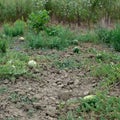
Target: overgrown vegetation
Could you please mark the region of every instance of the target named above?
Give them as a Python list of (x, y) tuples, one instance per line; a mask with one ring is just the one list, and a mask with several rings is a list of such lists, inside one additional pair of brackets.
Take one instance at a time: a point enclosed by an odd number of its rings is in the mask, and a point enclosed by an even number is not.
[(31, 12), (37, 10), (41, 10), (45, 9), (48, 11), (50, 11), (50, 15), (55, 17), (58, 21), (68, 22), (71, 23), (71, 22), (78, 23), (79, 26), (82, 22), (86, 22), (88, 25), (92, 22), (96, 22), (103, 18), (105, 18), (105, 21), (109, 22), (110, 19), (114, 20), (116, 19), (117, 21), (120, 17), (119, 11), (120, 9), (120, 1), (118, 0), (113, 0), (115, 1), (109, 0), (104, 0), (106, 1), (100, 0), (73, 0), (60, 0), (62, 1), (56, 0), (34, 0), (10, 0), (12, 1), (4, 0), (0, 0), (0, 6), (1, 16), (0, 21), (14, 21), (19, 18), (22, 19), (20, 18), (26, 19)]
[[(28, 95), (19, 94), (19, 91), (12, 92), (8, 98), (6, 99), (13, 104), (16, 103), (31, 105), (26, 110), (28, 115), (30, 116), (38, 110), (43, 110), (40, 105), (36, 104), (36, 105), (33, 104), (36, 99), (29, 98), (29, 91), (32, 95), (36, 94), (33, 89), (34, 86), (29, 86), (28, 81), (23, 75), (30, 72), (31, 78), (30, 77), (31, 82), (35, 78), (38, 80), (41, 80), (39, 83), (40, 87), (45, 85), (51, 82), (45, 81), (41, 86), (42, 78), (46, 78), (48, 75), (50, 80), (55, 80), (56, 75), (59, 79), (53, 83), (55, 89), (55, 86), (67, 89), (73, 92), (77, 90), (78, 85), (82, 90), (81, 84), (79, 80), (84, 83), (89, 81), (83, 81), (87, 76), (89, 80), (92, 78), (96, 80), (97, 85), (93, 91), (95, 98), (86, 101), (83, 97), (76, 99), (71, 102), (69, 99), (61, 102), (59, 106), (57, 106), (58, 110), (62, 111), (62, 108), (68, 112), (61, 112), (60, 120), (97, 120), (95, 119), (104, 120), (120, 120), (120, 97), (114, 96), (109, 96), (109, 88), (120, 82), (120, 58), (119, 54), (120, 50), (120, 25), (118, 24), (113, 28), (110, 29), (106, 27), (106, 24), (100, 26), (93, 29), (85, 32), (73, 31), (68, 27), (60, 25), (56, 25), (50, 24), (50, 20), (56, 19), (60, 22), (67, 23), (71, 24), (72, 23), (80, 25), (81, 23), (87, 24), (88, 27), (94, 23), (94, 25), (100, 21), (104, 19), (107, 24), (113, 20), (120, 20), (120, 14), (119, 12), (120, 8), (120, 1), (118, 0), (74, 0), (16, 0), (0, 0), (0, 21), (4, 23), (0, 32), (0, 82), (5, 80), (6, 85), (6, 81), (10, 79), (14, 81), (18, 77), (22, 76), (21, 80), (25, 79), (25, 83), (28, 88), (26, 92)], [(94, 49), (94, 45), (89, 49), (90, 46), (82, 46), (85, 42), (97, 44), (104, 44), (111, 48), (110, 49), (109, 52), (101, 50), (101, 52)], [(2, 86), (0, 89), (0, 95), (7, 94), (10, 88)], [(15, 44), (17, 47), (24, 44), (24, 48), (21, 47), (17, 52), (11, 44)], [(67, 82), (69, 75), (72, 71), (73, 73), (81, 72), (74, 77), (71, 75), (68, 82)], [(59, 81), (65, 77), (65, 83), (63, 86), (61, 81)], [(7, 119), (15, 119), (11, 115), (11, 117)], [(107, 91), (108, 93), (104, 94), (104, 91)], [(48, 56), (47, 52), (51, 52)], [(56, 100), (58, 97), (54, 98), (50, 97)], [(49, 76), (49, 74), (52, 74), (53, 76)], [(66, 75), (61, 75), (64, 73)], [(27, 64), (30, 63), (31, 65)], [(75, 88), (74, 90), (73, 85)]]

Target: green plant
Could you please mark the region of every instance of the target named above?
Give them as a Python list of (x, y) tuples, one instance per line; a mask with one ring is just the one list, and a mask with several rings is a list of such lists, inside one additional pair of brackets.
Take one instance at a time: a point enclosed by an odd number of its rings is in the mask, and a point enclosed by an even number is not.
[(28, 21), (28, 25), (30, 29), (38, 33), (39, 32), (41, 31), (39, 30), (44, 30), (46, 26), (46, 25), (49, 21), (50, 17), (49, 19), (48, 11), (44, 10), (39, 10), (41, 11), (33, 12), (29, 15)]
[(0, 95), (5, 93), (9, 90), (8, 89), (7, 87), (0, 87)]
[(119, 81), (120, 77), (120, 64), (114, 64), (112, 63), (108, 64), (104, 64), (102, 63), (97, 69), (95, 68), (92, 72), (94, 76), (101, 78), (102, 76), (103, 81), (100, 82), (100, 86), (104, 88), (106, 87), (110, 87), (109, 86), (114, 84), (115, 83)]
[(30, 98), (26, 95), (24, 94), (20, 94), (17, 92), (12, 92), (9, 97), (9, 99), (10, 101), (15, 103), (19, 102), (29, 104), (31, 104), (36, 101), (36, 98)]
[(2, 53), (6, 53), (7, 51), (7, 41), (6, 40), (2, 40), (0, 37), (0, 52)]
[(46, 28), (45, 30), (45, 31), (42, 31), (38, 33), (40, 34), (36, 34), (32, 32), (27, 34), (26, 39), (28, 40), (28, 44), (32, 49), (36, 48), (36, 49), (40, 48), (44, 48), (57, 49), (62, 49), (67, 47), (72, 44), (72, 40), (74, 40), (75, 36), (73, 32), (70, 29), (62, 27), (63, 26), (56, 26), (54, 29), (56, 32), (53, 34), (51, 30), (48, 32)]
[(8, 24), (4, 24), (3, 28), (4, 26), (4, 31), (5, 35), (11, 36), (12, 37), (20, 35), (23, 35), (24, 34), (25, 24), (23, 21), (19, 20), (18, 20), (12, 25)]
[(6, 55), (2, 56), (0, 60), (0, 77), (2, 78), (6, 78), (16, 76), (14, 77), (25, 74), (27, 72), (27, 68), (26, 63), (28, 60), (29, 59), (27, 55), (15, 52), (7, 52)]
[(117, 27), (112, 31), (112, 36), (111, 40), (113, 47), (115, 50), (120, 52), (120, 25), (115, 26)]
[(13, 22), (17, 20), (18, 19), (24, 19), (26, 20), (28, 16), (28, 14), (30, 14), (34, 9), (33, 2), (35, 1), (31, 0), (9, 0), (11, 1), (5, 0), (0, 0), (0, 16), (1, 14), (0, 18), (0, 22)]
[(59, 60), (54, 61), (53, 65), (57, 68), (62, 69), (73, 69), (78, 68), (78, 69), (82, 66), (81, 62), (79, 63), (77, 62), (75, 58), (69, 57), (71, 58), (65, 58), (61, 60), (57, 59)]
[(111, 30), (105, 29), (107, 28), (99, 27), (96, 31), (96, 33), (98, 37), (99, 41), (106, 43), (111, 43), (111, 40), (112, 34)]
[(87, 32), (83, 34), (83, 32), (81, 35), (81, 33), (77, 35), (76, 39), (77, 39), (81, 42), (95, 42), (96, 44), (97, 40), (98, 42), (97, 37), (94, 31), (89, 31)]

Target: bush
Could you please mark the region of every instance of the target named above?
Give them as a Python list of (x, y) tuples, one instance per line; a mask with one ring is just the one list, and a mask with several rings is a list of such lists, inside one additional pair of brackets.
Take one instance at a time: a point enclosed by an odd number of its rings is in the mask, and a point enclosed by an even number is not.
[(40, 31), (45, 29), (46, 25), (49, 21), (50, 18), (48, 14), (48, 11), (44, 10), (42, 10), (40, 11), (34, 12), (29, 15), (28, 22), (29, 28), (34, 31), (38, 33)]
[(5, 35), (11, 36), (12, 37), (20, 35), (23, 35), (24, 34), (25, 24), (23, 21), (19, 20), (17, 20), (13, 25), (13, 26), (9, 24), (5, 24), (4, 27), (4, 31)]

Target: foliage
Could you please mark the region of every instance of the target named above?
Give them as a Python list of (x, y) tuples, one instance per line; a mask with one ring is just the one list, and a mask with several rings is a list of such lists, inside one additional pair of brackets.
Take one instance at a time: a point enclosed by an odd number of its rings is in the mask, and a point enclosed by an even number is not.
[(23, 21), (19, 20), (17, 20), (13, 25), (7, 24), (9, 23), (5, 24), (4, 24), (3, 28), (4, 26), (4, 31), (5, 35), (11, 36), (12, 37), (20, 35), (23, 35), (24, 34), (25, 24)]
[(40, 10), (42, 11), (32, 12), (29, 16), (28, 21), (28, 25), (30, 29), (38, 33), (39, 31), (45, 29), (46, 24), (48, 23), (50, 18), (49, 17), (48, 12), (45, 10)]

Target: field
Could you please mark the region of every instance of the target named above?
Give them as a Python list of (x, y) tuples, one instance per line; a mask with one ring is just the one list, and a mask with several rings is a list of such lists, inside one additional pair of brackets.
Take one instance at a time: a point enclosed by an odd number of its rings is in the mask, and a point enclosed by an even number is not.
[[(0, 0), (0, 18), (1, 22), (0, 33), (0, 120), (120, 120), (120, 35), (119, 12), (117, 13), (120, 4), (119, 0), (113, 2), (108, 0), (99, 2), (97, 0), (91, 1), (75, 0), (74, 2), (65, 0), (57, 1), (51, 0), (47, 1), (43, 0), (38, 1), (36, 0), (16, 0), (12, 0), (11, 4), (6, 0)], [(98, 11), (100, 5), (104, 5), (104, 9), (102, 11)], [(104, 24), (99, 23), (105, 19)], [(112, 7), (113, 4), (116, 7)], [(9, 11), (6, 9), (9, 7)], [(78, 8), (82, 8), (79, 11)], [(93, 13), (91, 17), (91, 12)]]

